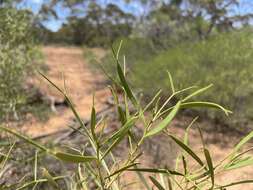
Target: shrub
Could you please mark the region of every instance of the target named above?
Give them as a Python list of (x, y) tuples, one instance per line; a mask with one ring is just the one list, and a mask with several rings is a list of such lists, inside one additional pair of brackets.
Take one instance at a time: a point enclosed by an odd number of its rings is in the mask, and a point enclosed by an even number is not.
[[(154, 44), (151, 40), (143, 38), (139, 37), (141, 38), (136, 38), (126, 39), (128, 38), (122, 39), (118, 39), (113, 45), (114, 48), (119, 46), (120, 42), (123, 41), (125, 42), (121, 48), (121, 55), (125, 55), (126, 55), (127, 65), (130, 69), (134, 67), (140, 60), (144, 61), (144, 62), (149, 60), (158, 52)], [(103, 63), (102, 65), (109, 74), (114, 74), (115, 66), (115, 64), (113, 64), (113, 56), (111, 52), (111, 51), (103, 57), (101, 61)], [(119, 57), (123, 62), (123, 56)], [(97, 65), (92, 65), (95, 66)]]
[(13, 8), (0, 8), (0, 23), (1, 27), (0, 32), (0, 106), (0, 120), (7, 117), (10, 118), (14, 116), (17, 118), (18, 116), (18, 112), (22, 106), (26, 103), (26, 93), (24, 89), (24, 82), (27, 77), (32, 75), (36, 66), (35, 58), (36, 60), (39, 55), (34, 42), (32, 38), (31, 27), (32, 24), (31, 15), (29, 12), (22, 10), (17, 10)]
[[(120, 179), (122, 174), (126, 172), (136, 172), (140, 179), (146, 189), (150, 190), (156, 187), (161, 190), (166, 189), (182, 189), (186, 190), (195, 189), (225, 189), (228, 187), (246, 183), (252, 183), (253, 180), (244, 180), (222, 185), (216, 183), (216, 176), (221, 173), (246, 166), (252, 165), (252, 156), (245, 156), (252, 148), (245, 151), (241, 151), (243, 145), (249, 141), (253, 136), (253, 131), (239, 142), (231, 153), (219, 162), (215, 163), (211, 156), (207, 147), (203, 144), (203, 158), (198, 153), (192, 149), (188, 143), (188, 132), (193, 123), (187, 127), (184, 140), (177, 137), (170, 131), (169, 126), (181, 109), (196, 107), (208, 107), (217, 109), (223, 111), (226, 115), (231, 112), (217, 104), (210, 102), (198, 102), (189, 100), (206, 90), (204, 89), (198, 89), (190, 95), (183, 98), (168, 108), (165, 107), (176, 94), (181, 94), (184, 90), (175, 91), (174, 87), (174, 83), (170, 75), (169, 78), (172, 94), (165, 101), (161, 107), (157, 107), (156, 103), (159, 98), (159, 92), (145, 107), (141, 107), (139, 99), (135, 96), (126, 79), (119, 60), (115, 52), (114, 54), (116, 60), (117, 74), (119, 79), (119, 83), (114, 83), (110, 88), (114, 97), (117, 113), (121, 127), (109, 135), (103, 135), (104, 129), (103, 120), (97, 121), (97, 113), (93, 103), (89, 125), (86, 126), (73, 106), (66, 92), (58, 87), (46, 77), (44, 78), (47, 80), (62, 93), (76, 117), (76, 119), (81, 127), (74, 130), (79, 132), (84, 138), (88, 139), (85, 150), (75, 148), (71, 148), (67, 151), (56, 147), (50, 148), (41, 144), (6, 127), (0, 126), (0, 129), (21, 139), (37, 148), (40, 152), (35, 153), (34, 166), (34, 177), (33, 181), (22, 184), (19, 183), (8, 186), (3, 186), (2, 189), (14, 188), (25, 189), (33, 189), (42, 183), (48, 183), (54, 189), (64, 189), (59, 180), (65, 179), (66, 185), (66, 189), (105, 189), (117, 190), (126, 187)], [(182, 161), (181, 167), (146, 168), (141, 165), (142, 163), (140, 148), (143, 142), (161, 133), (172, 139), (181, 149), (177, 161), (176, 165)], [(45, 153), (65, 163), (72, 163), (77, 165), (77, 172), (68, 176), (54, 176), (47, 170), (43, 168), (42, 176), (38, 176), (38, 158)], [(126, 156), (118, 158), (114, 156), (114, 149), (125, 139), (128, 143)], [(116, 92), (115, 86), (122, 89), (123, 93), (123, 102), (119, 102), (119, 96)], [(142, 134), (139, 138), (135, 133), (136, 125), (143, 126)], [(3, 154), (4, 160), (4, 165), (10, 156), (10, 153), (15, 145), (14, 143), (10, 148), (7, 154)], [(152, 117), (145, 113), (149, 107), (153, 108)], [(190, 167), (190, 159), (195, 163), (194, 167)], [(145, 177), (144, 173), (148, 173), (150, 181)], [(160, 174), (160, 179), (156, 178), (156, 174)], [(121, 149), (121, 155), (123, 154)]]

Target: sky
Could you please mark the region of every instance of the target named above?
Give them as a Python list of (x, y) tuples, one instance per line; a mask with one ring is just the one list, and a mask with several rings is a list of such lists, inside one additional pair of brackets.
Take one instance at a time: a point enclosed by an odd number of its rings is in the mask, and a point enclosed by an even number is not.
[[(62, 24), (66, 22), (66, 18), (70, 15), (70, 10), (61, 6), (62, 5), (59, 5), (55, 7), (55, 11), (56, 11), (59, 17), (59, 19), (50, 19), (50, 20), (43, 23), (46, 27), (53, 31), (57, 31), (62, 25)], [(99, 0), (101, 4), (106, 5), (104, 4), (110, 3), (114, 3), (118, 5), (122, 10), (135, 14), (137, 14), (145, 11), (137, 2), (133, 2), (128, 4), (123, 0)], [(242, 15), (250, 12), (253, 13), (253, 0), (240, 0), (239, 2), (239, 6), (232, 9), (230, 15), (236, 14), (240, 14)], [(24, 0), (24, 2), (19, 6), (31, 9), (35, 14), (38, 13), (39, 10), (43, 2), (44, 3), (48, 1), (49, 0)]]

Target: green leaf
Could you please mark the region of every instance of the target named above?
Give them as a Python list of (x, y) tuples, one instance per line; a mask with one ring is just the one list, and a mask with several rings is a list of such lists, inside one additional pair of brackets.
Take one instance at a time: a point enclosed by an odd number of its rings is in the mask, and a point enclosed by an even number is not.
[(25, 141), (29, 144), (35, 146), (37, 148), (41, 149), (43, 151), (49, 151), (49, 149), (48, 149), (44, 146), (34, 141), (28, 137), (25, 136), (20, 134), (20, 133), (17, 132), (6, 127), (0, 126), (0, 130), (2, 130), (15, 136)]
[(180, 109), (181, 101), (179, 101), (174, 107), (173, 109), (163, 121), (156, 127), (147, 132), (147, 135), (146, 133), (145, 137), (149, 137), (157, 134), (164, 130), (168, 125), (174, 118), (176, 115), (179, 109)]
[(214, 185), (214, 169), (212, 160), (209, 152), (208, 149), (204, 148), (204, 153), (207, 163), (209, 171), (210, 177), (211, 175), (212, 187), (209, 189), (213, 189)]
[(111, 145), (106, 151), (102, 157), (103, 158), (116, 146), (120, 143), (122, 139), (126, 136), (131, 128), (134, 124), (137, 118), (138, 117), (134, 117), (130, 119), (129, 119), (122, 128), (111, 136), (105, 143), (110, 142), (114, 140), (114, 141)]
[(159, 99), (159, 95), (161, 94), (162, 90), (160, 89), (154, 96), (151, 101), (147, 104), (143, 110), (144, 113), (147, 109), (148, 110), (149, 107), (154, 103), (157, 98)]
[(129, 119), (123, 126), (108, 139), (107, 142), (111, 142), (123, 136), (128, 132), (131, 127), (133, 127), (133, 126), (137, 119), (137, 117), (133, 117)]
[(213, 108), (222, 110), (227, 116), (229, 114), (232, 113), (230, 110), (228, 110), (221, 106), (217, 104), (210, 102), (186, 102), (188, 103), (183, 103), (181, 104), (181, 108), (187, 108), (202, 107)]
[(118, 61), (120, 52), (123, 42), (123, 40), (120, 40), (120, 43), (117, 51), (116, 58)]
[(155, 186), (160, 190), (165, 190), (165, 189), (160, 183), (160, 182), (153, 177), (151, 176), (149, 176), (150, 179)]
[(117, 108), (119, 116), (119, 118), (122, 125), (123, 123), (123, 126), (126, 122), (126, 113), (125, 113), (120, 105), (117, 106), (118, 110)]
[(161, 173), (174, 175), (181, 176), (185, 176), (181, 173), (176, 171), (166, 169), (162, 169), (146, 168), (135, 168), (131, 169), (131, 168), (126, 170), (131, 171), (136, 171), (140, 172), (155, 173)]
[(132, 92), (126, 80), (121, 67), (119, 63), (118, 62), (117, 67), (118, 75), (120, 79), (121, 83), (122, 84), (124, 89), (125, 89), (126, 93), (127, 94), (129, 99), (132, 101), (133, 105), (136, 105), (134, 106), (138, 105), (137, 101)]
[(132, 167), (137, 165), (137, 163), (132, 163), (134, 164), (130, 164), (121, 168), (117, 170), (111, 174), (109, 174), (111, 175), (105, 178), (109, 178), (117, 174), (127, 170), (128, 169)]
[(183, 154), (182, 156), (182, 161), (184, 170), (184, 174), (187, 175), (188, 170), (187, 169), (187, 163), (185, 158)]
[(190, 128), (191, 128), (196, 121), (197, 121), (198, 117), (195, 117), (192, 121), (188, 126), (185, 131), (184, 140), (184, 144), (188, 145), (188, 136)]
[(66, 153), (60, 152), (55, 152), (54, 155), (59, 159), (66, 162), (75, 163), (81, 163), (90, 162), (96, 160), (96, 157), (90, 156), (77, 155), (73, 154)]
[[(26, 183), (22, 186), (18, 188), (15, 189), (17, 190), (21, 190), (26, 189), (31, 186), (36, 184), (48, 182), (48, 179), (44, 179), (44, 178), (42, 179), (34, 180)], [(68, 177), (66, 176), (56, 176), (58, 177), (53, 177), (53, 180), (58, 180), (63, 179)], [(8, 190), (13, 188), (7, 188)], [(18, 185), (21, 183), (19, 182), (17, 185)]]
[(253, 159), (250, 155), (249, 157), (243, 158), (240, 159), (228, 164), (224, 167), (225, 170), (229, 170), (236, 169), (248, 166), (253, 165)]
[(247, 142), (253, 138), (253, 131), (251, 132), (246, 136), (237, 144), (233, 150), (231, 157), (233, 157), (235, 153), (236, 153), (241, 149), (243, 145), (247, 143)]
[(91, 132), (92, 136), (96, 143), (97, 145), (98, 143), (98, 142), (95, 131), (96, 123), (96, 112), (94, 106), (92, 107), (91, 116), (91, 122), (90, 126), (91, 128)]
[(167, 71), (169, 78), (171, 89), (173, 94), (174, 92), (175, 94), (175, 89), (173, 79), (170, 72), (168, 71)]
[(180, 140), (172, 135), (168, 134), (180, 147), (188, 153), (191, 157), (197, 161), (197, 163), (198, 163), (202, 166), (204, 166), (204, 163), (202, 161), (194, 152), (189, 146), (185, 144)]
[(213, 86), (213, 84), (211, 84), (194, 92), (183, 99), (182, 102), (184, 102), (191, 98), (200, 94), (207, 90)]
[(131, 101), (134, 104), (132, 105), (138, 106), (138, 103), (129, 86), (124, 75), (123, 71), (121, 67), (118, 58), (117, 60), (117, 56), (113, 49), (112, 49), (115, 60), (116, 58), (117, 64), (117, 72), (121, 83), (124, 89), (125, 90), (128, 97)]

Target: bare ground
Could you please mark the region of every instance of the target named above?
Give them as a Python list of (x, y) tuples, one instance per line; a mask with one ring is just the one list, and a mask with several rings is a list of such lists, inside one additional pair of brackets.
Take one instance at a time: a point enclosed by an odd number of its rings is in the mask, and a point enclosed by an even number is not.
[[(91, 72), (87, 65), (86, 61), (83, 57), (83, 53), (81, 49), (72, 47), (71, 48), (59, 47), (44, 47), (43, 51), (46, 57), (46, 63), (49, 68), (48, 77), (58, 85), (63, 88), (63, 80), (62, 76), (64, 76), (66, 83), (67, 91), (72, 99), (78, 111), (83, 118), (89, 118), (93, 92), (96, 91), (95, 101), (97, 110), (101, 110), (106, 106), (105, 103), (110, 94), (106, 88), (100, 88), (104, 81), (104, 77), (97, 73)], [(52, 114), (48, 121), (44, 122), (40, 122), (33, 118), (29, 119), (22, 128), (26, 133), (32, 136), (35, 136), (54, 132), (60, 129), (66, 128), (69, 122), (73, 116), (70, 109), (61, 109), (56, 113)], [(233, 145), (239, 141), (238, 137), (230, 136), (214, 132), (204, 132), (203, 134), (215, 162), (216, 161), (220, 160), (231, 151)], [(253, 172), (252, 167), (248, 167), (231, 173), (222, 174), (217, 178), (217, 182), (221, 182), (222, 184), (244, 179), (253, 178)], [(58, 92), (42, 79), (37, 81), (36, 81), (44, 93), (57, 99), (61, 99), (62, 97)], [(189, 137), (191, 145), (196, 149), (200, 151), (200, 139), (197, 130), (192, 130)], [(248, 190), (253, 189), (253, 185), (241, 185), (227, 189), (234, 190)], [(188, 119), (183, 119), (183, 121), (176, 121), (174, 126), (187, 126), (191, 120)], [(182, 128), (174, 127), (173, 126), (172, 131), (179, 136), (183, 135), (184, 131)], [(211, 124), (203, 122), (201, 126), (209, 125)], [(103, 52), (96, 50), (99, 54)], [(171, 150), (167, 150), (169, 155)], [(155, 161), (159, 163), (161, 161), (157, 160)], [(128, 177), (131, 179), (134, 177), (130, 176)]]

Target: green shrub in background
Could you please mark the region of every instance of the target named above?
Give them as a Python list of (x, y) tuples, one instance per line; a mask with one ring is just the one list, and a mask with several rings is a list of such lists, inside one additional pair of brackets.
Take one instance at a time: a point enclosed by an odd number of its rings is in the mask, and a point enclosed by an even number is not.
[(37, 64), (34, 60), (39, 58), (39, 54), (32, 37), (31, 27), (32, 25), (31, 14), (27, 11), (23, 10), (19, 10), (12, 8), (0, 8), (0, 51), (0, 116), (0, 120), (4, 118), (18, 118), (18, 112), (23, 105), (25, 105), (27, 95), (24, 89), (24, 82), (27, 77), (32, 75)]
[[(126, 61), (127, 59), (127, 65), (129, 69), (133, 68), (135, 64), (141, 60), (144, 61), (148, 61), (159, 52), (156, 48), (156, 47), (152, 40), (144, 38), (138, 37), (140, 38), (134, 38), (130, 39), (124, 38), (126, 39), (117, 40), (113, 45), (113, 47), (118, 47), (118, 44), (119, 46), (121, 40), (124, 42), (121, 50), (121, 54), (126, 56), (125, 57)], [(101, 61), (103, 63), (102, 65), (108, 73), (113, 74), (115, 74), (115, 66), (113, 63), (113, 56), (110, 50), (109, 53), (104, 56)], [(122, 55), (120, 59), (124, 59)]]
[[(129, 52), (133, 52), (132, 56), (126, 56), (133, 60), (127, 61), (127, 65), (134, 71), (135, 75), (130, 75), (130, 81), (134, 87), (143, 91), (146, 96), (150, 96), (155, 93), (158, 89), (168, 89), (169, 83), (165, 73), (168, 71), (177, 79), (176, 87), (180, 88), (192, 85), (203, 86), (212, 83), (214, 84), (214, 88), (203, 95), (202, 98), (210, 101), (214, 100), (221, 104), (227, 105), (234, 113), (232, 119), (228, 120), (227, 118), (213, 112), (206, 113), (212, 118), (216, 118), (225, 123), (237, 127), (241, 126), (246, 127), (252, 124), (253, 106), (252, 98), (253, 90), (252, 77), (253, 65), (253, 35), (252, 30), (243, 30), (229, 33), (225, 33), (213, 36), (206, 40), (193, 43), (187, 42), (178, 44), (176, 47), (153, 54), (153, 59), (150, 55), (149, 46), (146, 51), (145, 45), (140, 47), (137, 39), (136, 44), (128, 46), (129, 42), (126, 42), (127, 47), (122, 49), (122, 55)], [(114, 67), (105, 58), (105, 67)], [(149, 55), (148, 59), (143, 58)], [(164, 91), (165, 96), (168, 93)], [(134, 39), (130, 40), (134, 43)]]

